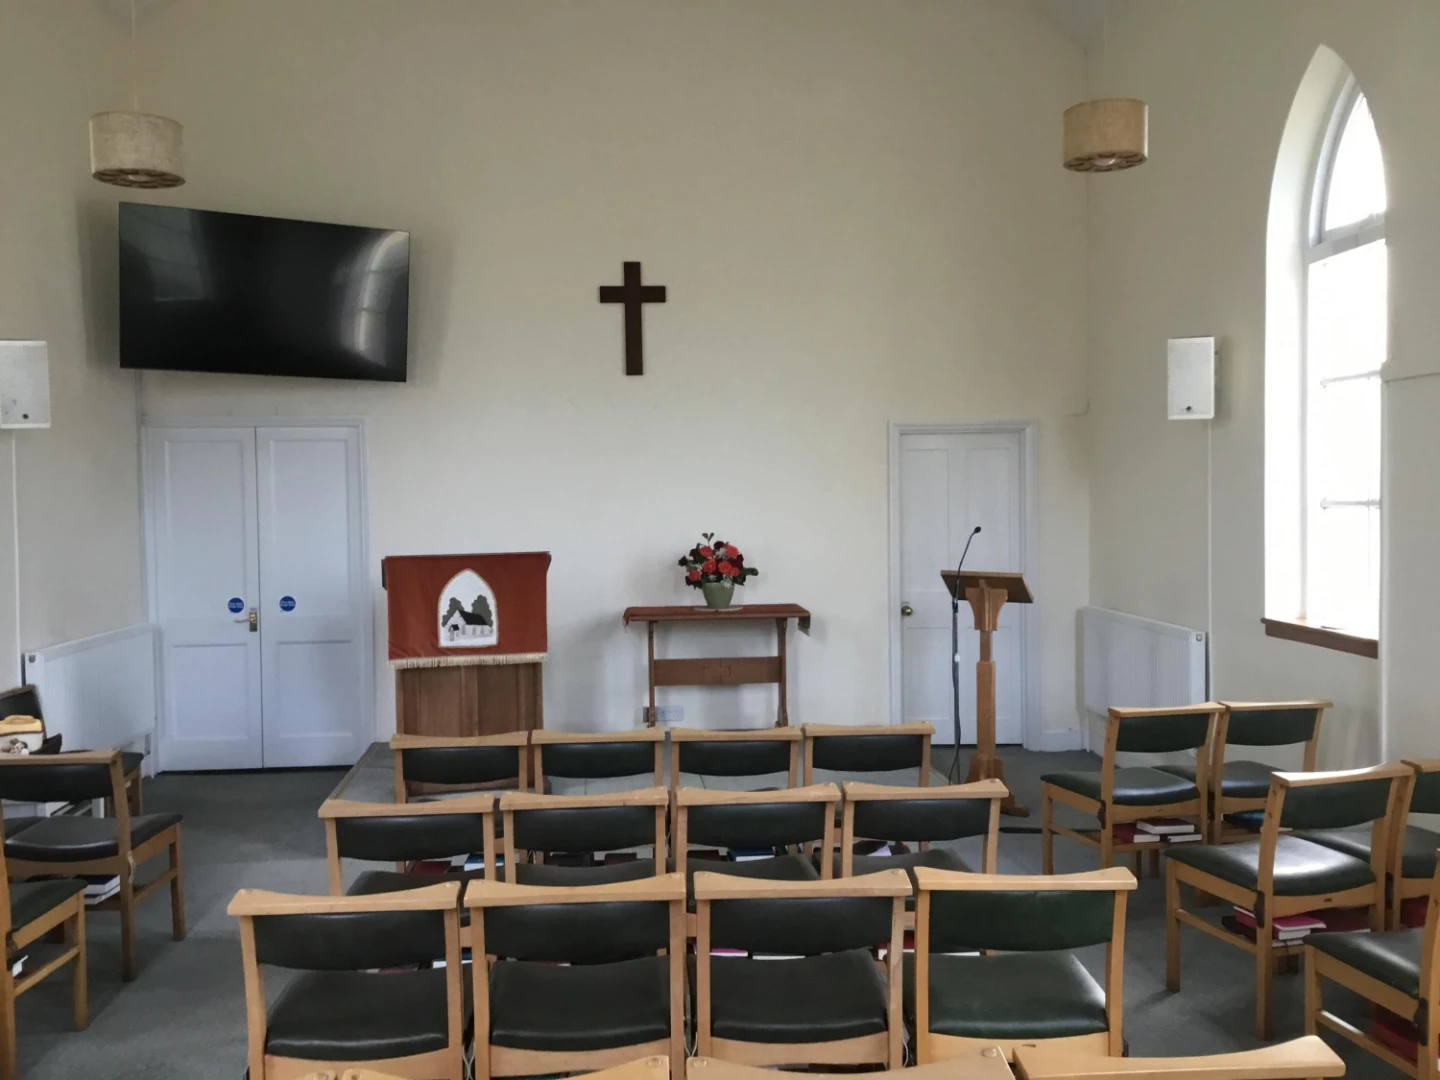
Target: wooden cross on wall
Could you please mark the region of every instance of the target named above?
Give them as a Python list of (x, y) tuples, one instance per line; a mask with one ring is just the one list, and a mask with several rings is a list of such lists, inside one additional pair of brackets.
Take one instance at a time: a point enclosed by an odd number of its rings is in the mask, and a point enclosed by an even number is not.
[(642, 285), (641, 262), (627, 260), (623, 265), (623, 285), (608, 285), (599, 287), (599, 299), (601, 303), (619, 303), (624, 305), (626, 376), (640, 376), (644, 371), (642, 306), (646, 303), (666, 303), (666, 286)]

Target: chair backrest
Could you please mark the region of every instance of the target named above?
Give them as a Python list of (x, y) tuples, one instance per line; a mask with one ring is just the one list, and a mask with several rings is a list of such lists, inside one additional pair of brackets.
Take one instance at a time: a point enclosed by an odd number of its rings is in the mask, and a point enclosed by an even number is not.
[[(834, 784), (820, 784), (766, 792), (734, 792), (681, 786), (675, 793), (674, 857), (677, 871), (684, 871), (688, 843), (728, 848), (778, 847), (822, 841), (822, 851), (833, 849), (835, 811), (841, 793)], [(831, 876), (831, 860), (821, 859), (821, 877)]]
[(519, 790), (526, 790), (529, 732), (522, 731), (489, 736), (467, 737), (445, 737), (398, 734), (391, 739), (390, 745), (394, 754), (396, 802), (405, 802), (408, 798), (407, 783), (414, 782), (463, 788), (514, 780)]
[(1440, 759), (1407, 759), (1404, 763), (1415, 771), (1408, 808), (1410, 813), (1440, 814)]
[(654, 955), (665, 949), (678, 958), (684, 958), (685, 878), (677, 873), (630, 881), (578, 887), (531, 886), (497, 882), (471, 882), (463, 900), (471, 912), (472, 954), (488, 954), (504, 960), (581, 964), (612, 963)]
[(708, 935), (708, 947), (807, 956), (888, 945), (895, 934), (903, 934), (904, 899), (913, 891), (908, 876), (899, 869), (857, 877), (826, 881), (766, 881), (700, 871), (694, 876), (697, 917), (697, 950), (701, 948), (698, 935)]
[(918, 786), (927, 786), (929, 782), (931, 741), (934, 733), (933, 725), (921, 722), (895, 725), (855, 726), (816, 724), (804, 724), (805, 752), (804, 782), (807, 786), (813, 783), (815, 768), (853, 773), (892, 771), (911, 768), (918, 769)]
[(1312, 746), (1317, 743), (1324, 711), (1333, 704), (1328, 701), (1308, 701), (1258, 703), (1220, 702), (1224, 709), (1216, 735), (1216, 747), (1221, 751), (1225, 745), (1250, 746), (1277, 746), (1307, 744), (1307, 755), (1312, 759), (1305, 766), (1305, 772), (1314, 769)]
[(1011, 952), (1068, 951), (1123, 939), (1126, 894), (1137, 886), (1134, 876), (1124, 867), (1074, 874), (1039, 876), (972, 874), (918, 867), (914, 874), (920, 891), (916, 910), (917, 952), (924, 938), (930, 952), (943, 953), (988, 949)]
[(1166, 753), (1208, 748), (1217, 717), (1223, 710), (1219, 703), (1208, 702), (1190, 706), (1163, 708), (1110, 708), (1107, 728), (1106, 757), (1111, 761), (1115, 752)]
[(990, 779), (968, 784), (921, 788), (905, 788), (848, 781), (842, 784), (843, 802), (841, 846), (842, 876), (850, 876), (854, 844), (857, 839), (918, 841), (922, 842), (954, 840), (978, 836), (986, 837), (982, 857), (986, 873), (994, 870), (998, 844), (1000, 804), (1010, 794), (1002, 781)]
[(681, 772), (704, 776), (756, 776), (787, 773), (787, 787), (796, 785), (799, 747), (804, 735), (800, 728), (781, 727), (775, 728), (736, 730), (715, 730), (674, 728), (670, 730), (671, 752), (671, 788), (678, 788)]
[(658, 727), (611, 733), (572, 733), (538, 730), (532, 733), (530, 745), (538, 789), (546, 776), (574, 779), (603, 779), (650, 775), (655, 786), (663, 785), (663, 753), (665, 730)]
[(669, 791), (661, 786), (609, 794), (548, 796), (530, 793), (509, 793), (501, 797), (499, 808), (503, 816), (507, 867), (516, 865), (516, 852), (567, 853), (588, 853), (637, 847), (654, 846), (657, 873), (663, 873), (666, 857), (666, 832)]
[(405, 863), (418, 860), (443, 859), (483, 852), (487, 877), (494, 875), (494, 795), (470, 794), (433, 802), (397, 803), (370, 803), (328, 798), (318, 812), (325, 826), (330, 889), (333, 896), (344, 893), (342, 858), (370, 861)]
[(1116, 1058), (1082, 1055), (1062, 1046), (1018, 1045), (1014, 1053), (1015, 1075), (1022, 1080), (1219, 1080), (1293, 1080), (1340, 1077), (1346, 1072), (1343, 1060), (1317, 1035), (1307, 1035), (1287, 1042), (1245, 1051), (1200, 1056), (1165, 1058)]
[(29, 755), (0, 755), (0, 799), (34, 803), (110, 799), (116, 800), (116, 818), (128, 818), (128, 812), (118, 804), (124, 803), (124, 780), (120, 773), (119, 750), (93, 750), (57, 754)]
[(1304, 830), (1344, 829), (1372, 823), (1382, 828), (1393, 807), (1397, 786), (1412, 777), (1414, 772), (1401, 762), (1361, 769), (1313, 773), (1273, 773), (1262, 829), (1262, 845), (1267, 833), (1278, 835), (1279, 829)]

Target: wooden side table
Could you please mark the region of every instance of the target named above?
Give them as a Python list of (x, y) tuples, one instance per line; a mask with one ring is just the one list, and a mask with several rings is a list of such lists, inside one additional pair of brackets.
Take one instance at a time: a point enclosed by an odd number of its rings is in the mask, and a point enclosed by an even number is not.
[[(702, 685), (717, 686), (775, 683), (780, 687), (776, 727), (788, 726), (787, 691), (787, 634), (789, 621), (795, 619), (801, 632), (809, 633), (812, 613), (796, 604), (745, 605), (716, 610), (701, 606), (630, 607), (624, 612), (623, 621), (626, 628), (633, 620), (647, 624), (649, 703), (647, 726), (656, 724), (656, 686)], [(655, 652), (655, 632), (657, 623), (682, 623), (694, 625), (716, 625), (773, 620), (777, 636), (777, 653), (770, 656), (679, 659), (657, 659)]]

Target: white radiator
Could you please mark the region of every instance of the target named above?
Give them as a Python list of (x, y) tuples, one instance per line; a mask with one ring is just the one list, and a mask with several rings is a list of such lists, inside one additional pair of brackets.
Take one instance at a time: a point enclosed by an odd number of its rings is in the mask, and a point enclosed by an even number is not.
[(1110, 707), (1160, 707), (1189, 705), (1207, 700), (1206, 668), (1207, 640), (1206, 632), (1101, 608), (1087, 607), (1081, 609), (1084, 701), (1088, 711), (1103, 717)]
[(26, 681), (37, 687), (48, 734), (63, 733), (63, 749), (127, 748), (147, 751), (157, 723), (158, 680), (157, 628), (152, 625), (138, 625), (26, 653), (24, 671)]

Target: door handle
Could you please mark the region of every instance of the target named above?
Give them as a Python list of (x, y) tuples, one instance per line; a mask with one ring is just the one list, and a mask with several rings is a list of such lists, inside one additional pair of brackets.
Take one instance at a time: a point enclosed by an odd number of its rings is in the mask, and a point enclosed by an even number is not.
[(908, 617), (913, 616), (914, 612), (913, 606), (907, 603), (901, 606), (900, 612), (903, 617)]
[(258, 631), (258, 608), (250, 608), (248, 615), (249, 630), (253, 633)]

